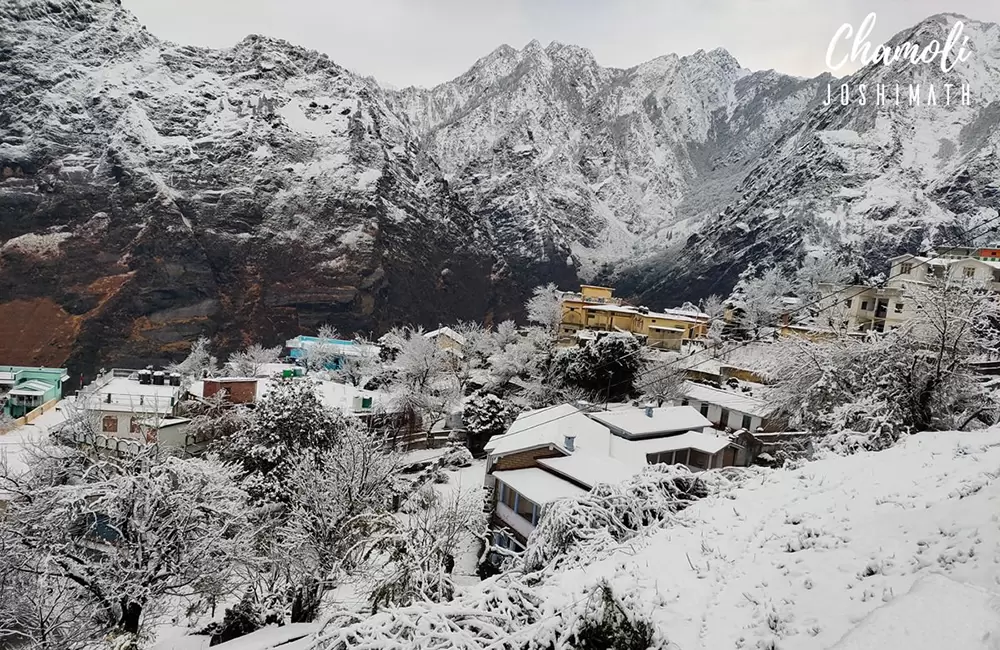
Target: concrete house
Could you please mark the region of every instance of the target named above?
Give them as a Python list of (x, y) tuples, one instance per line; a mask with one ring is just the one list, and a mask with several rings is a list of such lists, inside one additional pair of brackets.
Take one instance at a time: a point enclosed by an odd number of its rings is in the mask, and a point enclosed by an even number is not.
[(652, 463), (685, 464), (693, 470), (705, 470), (734, 464), (737, 452), (729, 439), (713, 434), (710, 421), (690, 406), (659, 408), (626, 408), (608, 411), (592, 411), (584, 404), (564, 404), (522, 413), (503, 435), (493, 437), (486, 445), (487, 459), (484, 486), (493, 490), (493, 509), (491, 520), (495, 543), (503, 548), (521, 549), (543, 515), (545, 506), (559, 499), (584, 494), (600, 483), (617, 483), (630, 479)]
[(454, 352), (462, 352), (467, 342), (464, 336), (447, 326), (443, 326), (439, 328), (431, 331), (424, 334), (425, 337), (434, 340), (442, 350), (450, 350)]
[(685, 340), (701, 338), (706, 335), (710, 319), (708, 315), (695, 310), (675, 309), (664, 309), (657, 311), (625, 304), (614, 296), (612, 288), (587, 285), (582, 285), (579, 293), (564, 293), (562, 300), (562, 320), (559, 333), (563, 337), (572, 337), (582, 330), (621, 331), (644, 337), (649, 346), (664, 349), (679, 350)]
[(169, 375), (163, 371), (114, 369), (97, 378), (88, 391), (78, 397), (87, 417), (97, 424), (97, 432), (103, 435), (146, 440), (149, 423), (169, 419), (175, 415), (182, 393), (179, 375)]
[(683, 399), (679, 400), (679, 405), (690, 406), (697, 410), (712, 423), (713, 427), (720, 430), (737, 430), (744, 429), (750, 431), (771, 430), (772, 424), (768, 419), (774, 409), (763, 401), (738, 392), (714, 388), (703, 384), (687, 381), (683, 387)]
[(325, 370), (336, 370), (342, 368), (346, 359), (355, 358), (365, 355), (372, 355), (377, 358), (380, 352), (379, 346), (361, 344), (356, 341), (316, 337), (302, 335), (286, 341), (285, 346), (290, 357), (298, 363), (303, 363), (308, 356), (309, 350), (317, 346), (323, 346), (330, 351), (330, 360), (326, 365)]
[(889, 274), (884, 286), (874, 287), (861, 285), (843, 286), (831, 284), (820, 284), (820, 290), (827, 297), (816, 307), (824, 312), (830, 326), (846, 327), (848, 331), (890, 331), (899, 327), (915, 315), (914, 298), (908, 290), (910, 286), (930, 283), (938, 279), (966, 280), (979, 283), (995, 292), (1000, 292), (1000, 248), (971, 249), (955, 247), (947, 250), (940, 256), (904, 254), (890, 259)]
[(62, 398), (63, 385), (69, 378), (67, 370), (54, 368), (13, 366), (0, 366), (0, 402), (3, 408), (3, 413), (13, 418), (21, 418), (51, 401)]

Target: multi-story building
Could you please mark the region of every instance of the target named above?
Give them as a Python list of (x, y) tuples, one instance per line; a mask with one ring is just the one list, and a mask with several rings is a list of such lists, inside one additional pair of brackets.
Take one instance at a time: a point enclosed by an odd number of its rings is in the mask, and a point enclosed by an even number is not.
[(845, 327), (850, 331), (891, 331), (911, 319), (915, 312), (911, 287), (915, 285), (928, 285), (936, 280), (949, 279), (975, 282), (1000, 293), (1000, 249), (982, 249), (952, 248), (938, 253), (934, 257), (905, 254), (890, 259), (890, 271), (884, 286), (876, 287), (858, 285), (846, 286), (821, 284), (820, 289), (825, 297), (819, 305), (822, 320), (835, 327)]
[(625, 304), (613, 295), (612, 288), (587, 285), (582, 285), (580, 293), (565, 293), (562, 301), (563, 315), (559, 333), (564, 336), (571, 336), (582, 330), (622, 331), (645, 337), (650, 346), (668, 349), (679, 349), (683, 340), (701, 338), (708, 332), (709, 316), (696, 310), (668, 309), (657, 311)]

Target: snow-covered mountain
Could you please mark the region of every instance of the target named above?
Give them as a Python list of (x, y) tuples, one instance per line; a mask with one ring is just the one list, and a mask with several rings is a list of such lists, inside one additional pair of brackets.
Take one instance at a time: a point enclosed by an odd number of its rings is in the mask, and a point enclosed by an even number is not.
[[(865, 68), (843, 83), (966, 81), (974, 94), (971, 107), (823, 106), (831, 76), (808, 79), (745, 70), (724, 50), (661, 57), (627, 70), (601, 67), (587, 49), (557, 43), (499, 47), (456, 79), (431, 89), (387, 90), (316, 53), (257, 35), (219, 51), (159, 41), (113, 0), (13, 0), (0, 7), (0, 353), (9, 361), (93, 365), (153, 361), (178, 354), (197, 333), (218, 334), (224, 347), (255, 339), (273, 343), (329, 320), (346, 331), (378, 331), (402, 321), (434, 326), (443, 321), (515, 317), (531, 287), (542, 282), (609, 281), (655, 307), (729, 291), (748, 263), (793, 265), (812, 249), (863, 257), (874, 268), (890, 253), (946, 232), (956, 232), (996, 214), (1000, 26), (965, 20), (974, 55), (945, 78), (931, 66)], [(956, 16), (934, 16), (894, 40), (942, 39)]]
[[(973, 56), (946, 75), (933, 65), (868, 66), (847, 79), (799, 79), (771, 71), (750, 73), (721, 48), (685, 57), (665, 56), (627, 70), (601, 68), (586, 49), (554, 43), (543, 49), (536, 41), (519, 51), (504, 45), (457, 79), (429, 90), (409, 89), (395, 95), (401, 110), (423, 135), (428, 148), (473, 212), (489, 216), (507, 249), (528, 255), (571, 253), (583, 276), (616, 283), (621, 291), (661, 305), (699, 298), (711, 292), (728, 293), (740, 272), (750, 264), (792, 266), (813, 249), (863, 258), (867, 266), (878, 268), (887, 256), (931, 238), (964, 229), (996, 214), (996, 101), (1000, 78), (1000, 27), (957, 16), (939, 14), (898, 35), (889, 43), (943, 41), (955, 20), (963, 20)], [(906, 106), (907, 83), (920, 83), (925, 90), (934, 81), (942, 104), (945, 83), (953, 84), (952, 106)], [(858, 85), (869, 85), (867, 105), (826, 105), (828, 85), (835, 95), (846, 82), (856, 97)], [(903, 106), (873, 106), (873, 84), (903, 84)], [(959, 87), (967, 82), (973, 95), (972, 106), (961, 106)]]
[(507, 317), (519, 312), (528, 282), (517, 282), (495, 257), (487, 229), (443, 180), (435, 162), (419, 147), (406, 120), (395, 114), (377, 83), (350, 73), (321, 55), (281, 41), (253, 36), (224, 51), (189, 47), (159, 41), (113, 0), (17, 0), (0, 5), (0, 170), (0, 357), (8, 361), (93, 366), (154, 361), (180, 351), (199, 333), (217, 334), (223, 347), (261, 339), (272, 344), (329, 320), (345, 331), (378, 331), (403, 321), (437, 326), (441, 319)]

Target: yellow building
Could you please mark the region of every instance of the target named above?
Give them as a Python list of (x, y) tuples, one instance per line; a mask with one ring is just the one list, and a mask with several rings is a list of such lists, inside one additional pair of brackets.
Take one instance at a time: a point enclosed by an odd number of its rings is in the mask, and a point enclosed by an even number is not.
[(560, 332), (564, 336), (572, 336), (581, 330), (625, 331), (646, 337), (650, 346), (671, 349), (679, 349), (682, 341), (704, 337), (707, 333), (709, 318), (706, 314), (684, 310), (670, 309), (654, 312), (645, 308), (623, 304), (621, 300), (613, 296), (613, 288), (583, 285), (580, 292), (564, 294), (562, 303), (563, 315)]

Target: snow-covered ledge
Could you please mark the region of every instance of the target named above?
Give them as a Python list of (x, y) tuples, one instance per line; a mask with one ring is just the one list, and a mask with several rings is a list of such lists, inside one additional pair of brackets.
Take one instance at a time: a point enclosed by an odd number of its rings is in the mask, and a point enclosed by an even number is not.
[(527, 538), (535, 528), (529, 521), (518, 515), (515, 511), (505, 504), (501, 502), (496, 504), (496, 514), (498, 518), (517, 532)]

